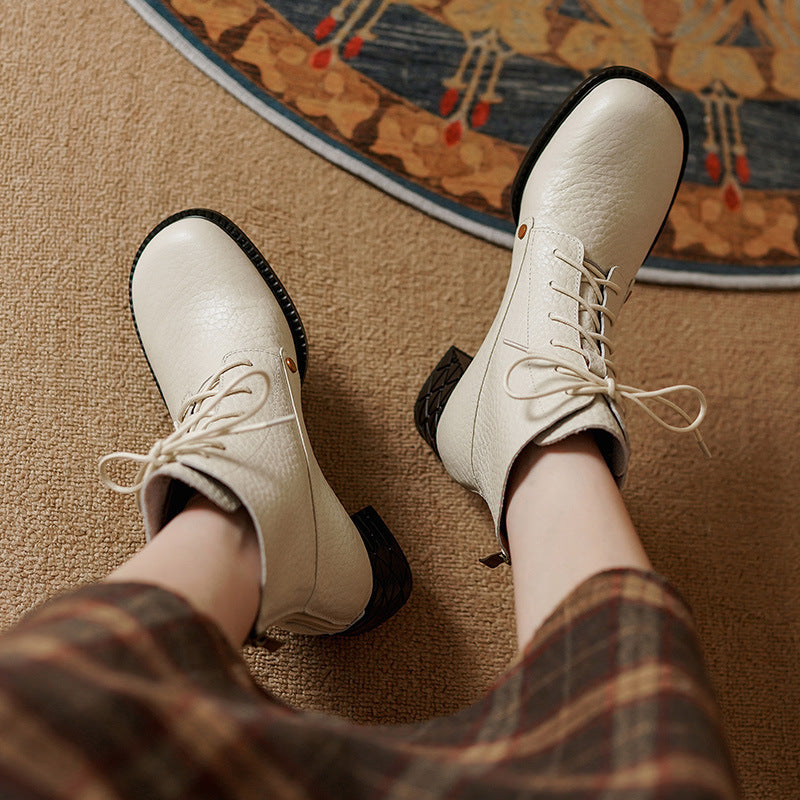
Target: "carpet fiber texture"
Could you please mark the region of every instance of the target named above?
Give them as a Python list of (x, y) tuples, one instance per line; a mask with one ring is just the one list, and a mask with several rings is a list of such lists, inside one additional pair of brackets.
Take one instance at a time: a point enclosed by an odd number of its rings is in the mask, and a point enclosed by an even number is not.
[[(509, 253), (424, 215), (324, 161), (269, 125), (187, 62), (120, 0), (7, 3), (2, 24), (4, 113), (0, 115), (2, 195), (0, 235), (0, 417), (2, 424), (0, 531), (0, 624), (10, 626), (23, 612), (59, 590), (98, 579), (143, 544), (142, 524), (132, 500), (106, 491), (97, 480), (97, 458), (115, 449), (145, 450), (171, 426), (138, 344), (127, 306), (127, 279), (131, 260), (144, 234), (170, 212), (194, 206), (214, 207), (238, 222), (271, 261), (299, 308), (311, 340), (303, 406), (319, 460), (349, 511), (373, 503), (402, 543), (415, 574), (415, 590), (405, 609), (386, 626), (360, 638), (342, 640), (283, 635), (286, 645), (275, 653), (251, 650), (246, 655), (257, 677), (288, 702), (369, 722), (414, 720), (452, 712), (478, 697), (515, 654), (509, 570), (488, 570), (477, 562), (494, 548), (490, 517), (482, 502), (453, 483), (413, 428), (412, 407), (420, 384), (451, 342), (475, 352), (503, 294)], [(692, 382), (705, 390), (711, 407), (704, 434), (715, 457), (704, 460), (691, 438), (672, 436), (632, 409), (628, 420), (634, 458), (625, 497), (654, 565), (679, 587), (693, 608), (747, 798), (794, 798), (800, 781), (800, 602), (800, 512), (796, 492), (800, 467), (800, 358), (796, 344), (797, 292), (741, 293), (638, 286), (619, 321), (620, 379), (643, 387)]]

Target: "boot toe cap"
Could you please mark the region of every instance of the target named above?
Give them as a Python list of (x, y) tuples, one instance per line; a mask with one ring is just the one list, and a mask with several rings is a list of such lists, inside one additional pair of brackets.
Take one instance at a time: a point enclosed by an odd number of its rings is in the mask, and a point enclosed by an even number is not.
[(595, 84), (554, 128), (549, 138), (536, 156), (521, 193), (520, 219), (533, 218), (536, 223), (572, 234), (584, 243), (587, 257), (606, 267), (619, 264), (627, 269), (637, 269), (651, 248), (674, 198), (685, 165), (686, 139), (685, 123), (676, 105), (651, 85), (630, 77), (612, 77)]
[(133, 265), (130, 282), (131, 309), (142, 346), (167, 404), (172, 412), (186, 392), (194, 391), (232, 352), (256, 349), (280, 351), (281, 346), (296, 359), (291, 332), (278, 302), (251, 260), (235, 240), (214, 222), (200, 216), (183, 216), (166, 225), (145, 241)]

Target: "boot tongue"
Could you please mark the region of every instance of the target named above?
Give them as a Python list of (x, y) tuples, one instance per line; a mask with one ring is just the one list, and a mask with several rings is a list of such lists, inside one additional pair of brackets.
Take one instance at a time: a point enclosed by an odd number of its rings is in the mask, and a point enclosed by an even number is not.
[[(581, 350), (586, 358), (589, 371), (602, 378), (607, 377), (607, 368), (598, 343), (595, 339), (581, 335)], [(599, 304), (602, 299), (597, 297), (590, 283), (582, 278), (580, 289), (580, 294), (586, 304)], [(578, 316), (578, 322), (581, 328), (588, 332), (594, 332), (595, 328), (591, 313), (581, 307)]]

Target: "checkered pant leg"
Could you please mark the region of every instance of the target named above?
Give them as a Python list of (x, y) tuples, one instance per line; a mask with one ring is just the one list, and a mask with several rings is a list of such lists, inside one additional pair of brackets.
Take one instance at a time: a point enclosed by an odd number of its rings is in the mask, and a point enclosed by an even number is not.
[(691, 618), (683, 601), (659, 576), (630, 570), (616, 570), (592, 577), (567, 597), (539, 630), (527, 650), (477, 703), (451, 716), (405, 726), (366, 726), (286, 708), (254, 684), (241, 657), (230, 648), (215, 626), (178, 597), (158, 588), (131, 584), (98, 584), (48, 602), (0, 639), (0, 797), (11, 798), (337, 798), (382, 799), (493, 798), (736, 798), (734, 775)]

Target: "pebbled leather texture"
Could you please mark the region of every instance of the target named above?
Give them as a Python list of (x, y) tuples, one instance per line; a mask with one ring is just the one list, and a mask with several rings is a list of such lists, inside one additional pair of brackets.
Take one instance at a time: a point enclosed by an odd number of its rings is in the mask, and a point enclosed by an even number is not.
[[(183, 403), (223, 367), (245, 359), (269, 375), (269, 393), (265, 405), (249, 422), (255, 423), (292, 415), (294, 419), (265, 429), (225, 436), (223, 453), (217, 456), (186, 455), (154, 472), (139, 495), (148, 537), (155, 535), (163, 523), (163, 512), (170, 483), (178, 478), (224, 506), (239, 502), (249, 511), (258, 533), (262, 556), (262, 603), (256, 626), (257, 634), (274, 624), (303, 633), (337, 633), (350, 627), (361, 618), (373, 592), (373, 569), (359, 532), (326, 481), (313, 454), (303, 419), (300, 398), (300, 372), (289, 369), (286, 358), (297, 361), (295, 343), (284, 309), (247, 254), (227, 232), (205, 216), (179, 216), (147, 239), (134, 264), (130, 283), (132, 310), (142, 345), (174, 422)], [(219, 409), (232, 413), (254, 402), (251, 394), (234, 394), (223, 399)], [(237, 379), (243, 368), (239, 366), (221, 374), (220, 387)], [(242, 385), (260, 393), (261, 386)]]
[[(527, 353), (552, 354), (605, 377), (605, 363), (583, 349), (580, 334), (552, 317), (561, 317), (580, 325), (582, 312), (577, 301), (552, 289), (552, 284), (578, 295), (581, 291), (581, 274), (555, 255), (557, 251), (575, 264), (590, 259), (622, 286), (619, 296), (609, 293), (605, 304), (613, 316), (619, 312), (637, 271), (662, 226), (676, 192), (685, 162), (685, 128), (674, 103), (665, 99), (663, 90), (654, 90), (650, 78), (641, 83), (631, 69), (622, 77), (610, 70), (604, 78), (592, 78), (589, 90), (556, 122), (533, 162), (523, 164), (524, 176), (517, 193), (519, 200), (519, 225), (507, 287), (499, 309), (486, 338), (447, 401), (437, 424), (436, 443), (445, 468), (458, 482), (481, 495), (490, 507), (503, 551), (508, 552), (501, 532), (506, 481), (515, 458), (529, 441), (547, 445), (583, 430), (603, 431), (604, 454), (618, 481), (623, 482), (630, 453), (619, 407), (605, 396), (571, 395), (561, 392), (534, 400), (513, 398), (503, 389), (506, 375), (513, 393), (531, 396), (569, 383), (551, 367), (528, 361), (508, 374), (514, 362)], [(551, 346), (554, 340), (569, 345), (577, 352)], [(610, 333), (611, 319), (604, 315), (603, 325)]]
[[(630, 283), (650, 250), (663, 225), (682, 176), (686, 151), (685, 122), (676, 115), (676, 108), (650, 87), (651, 79), (646, 85), (633, 78), (610, 78), (598, 82), (561, 124), (537, 159), (526, 181), (520, 205), (520, 218), (533, 217), (538, 225), (568, 232), (583, 241), (587, 258), (606, 268), (619, 264), (624, 274), (624, 285)], [(617, 312), (625, 295), (609, 310)]]
[(685, 168), (689, 142), (688, 125), (680, 106), (670, 93), (656, 81), (640, 71), (627, 66), (613, 66), (602, 70), (586, 79), (569, 95), (544, 126), (524, 157), (512, 186), (510, 201), (512, 214), (515, 224), (520, 219), (522, 195), (528, 184), (531, 171), (539, 161), (542, 153), (576, 107), (590, 93), (601, 84), (613, 79), (626, 78), (650, 89), (661, 97), (672, 110), (681, 129), (684, 145), (683, 163), (681, 167), (681, 176)]
[[(203, 208), (194, 208), (179, 212), (170, 216), (157, 225), (145, 238), (134, 257), (129, 279), (129, 300), (133, 308), (132, 289), (133, 276), (140, 256), (149, 245), (152, 239), (164, 229), (187, 217), (196, 217), (211, 221), (232, 239), (255, 268), (278, 302), (290, 329), (294, 344), (301, 381), (305, 378), (308, 346), (305, 330), (296, 308), (277, 275), (258, 249), (237, 225), (219, 212)], [(137, 328), (137, 335), (141, 337)]]

